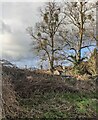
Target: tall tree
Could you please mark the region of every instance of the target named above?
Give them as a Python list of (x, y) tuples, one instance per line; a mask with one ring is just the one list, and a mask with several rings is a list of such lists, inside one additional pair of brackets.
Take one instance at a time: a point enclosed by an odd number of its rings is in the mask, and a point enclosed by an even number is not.
[(49, 62), (51, 72), (53, 73), (54, 68), (54, 64), (56, 60), (58, 60), (59, 57), (60, 59), (60, 52), (64, 47), (65, 46), (63, 42), (63, 38), (62, 40), (60, 36), (59, 38), (59, 32), (63, 22), (64, 18), (61, 11), (62, 11), (60, 5), (56, 4), (58, 3), (53, 2), (49, 2), (48, 4), (47, 2), (44, 8), (40, 10), (41, 14), (41, 20), (40, 22), (36, 24), (36, 27), (35, 32), (33, 32), (33, 28), (31, 27), (28, 28), (28, 30), (32, 38), (33, 38), (34, 48), (39, 54), (42, 61), (47, 60), (48, 60), (48, 64)]
[[(72, 51), (73, 50), (75, 53), (74, 57), (73, 55), (68, 56), (68, 60), (72, 61), (71, 62), (75, 61), (75, 63), (81, 63), (85, 58), (82, 57), (82, 50), (86, 48), (88, 48), (93, 45), (91, 45), (93, 39), (94, 38), (90, 36), (89, 32), (92, 28), (91, 27), (91, 22), (92, 24), (95, 20), (94, 19), (94, 9), (95, 7), (93, 3), (85, 2), (86, 1), (82, 1), (78, 2), (65, 2), (65, 6), (64, 11), (65, 17), (66, 15), (65, 24), (69, 25), (68, 26), (67, 31), (67, 40), (69, 43)], [(64, 39), (64, 33), (60, 35), (63, 37)]]

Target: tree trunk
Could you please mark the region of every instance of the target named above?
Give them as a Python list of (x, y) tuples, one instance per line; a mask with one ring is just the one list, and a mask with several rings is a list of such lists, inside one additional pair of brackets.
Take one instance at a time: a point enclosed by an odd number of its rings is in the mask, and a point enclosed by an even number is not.
[(50, 62), (50, 70), (53, 75), (54, 72), (54, 64), (52, 60)]
[(83, 3), (81, 2), (80, 1), (81, 7), (80, 16), (81, 16), (80, 29), (79, 27), (80, 40), (78, 52), (78, 62), (80, 62), (81, 58), (81, 50), (83, 38), (83, 23), (84, 25), (83, 20), (83, 12), (82, 11), (83, 7)]
[(51, 38), (52, 48), (51, 53), (52, 51), (51, 56), (51, 71), (53, 75), (54, 71), (54, 36), (52, 32), (51, 34)]

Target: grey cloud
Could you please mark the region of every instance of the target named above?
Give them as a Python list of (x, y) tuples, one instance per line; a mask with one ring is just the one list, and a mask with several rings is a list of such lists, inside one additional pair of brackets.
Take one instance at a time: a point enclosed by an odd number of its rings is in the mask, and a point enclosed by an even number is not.
[(8, 24), (3, 21), (1, 21), (1, 28), (0, 29), (1, 33), (6, 33), (4, 32), (11, 33), (11, 28)]
[[(13, 33), (15, 34), (11, 34), (11, 38), (9, 39), (5, 39), (5, 41), (3, 45), (3, 56), (4, 58), (15, 59), (13, 60), (17, 59), (15, 60), (20, 59), (22, 58), (22, 59), (26, 58), (33, 57), (32, 53), (31, 52), (30, 43), (33, 42), (29, 39), (28, 38), (25, 34), (22, 33), (18, 34), (20, 33), (17, 34)], [(7, 41), (8, 40), (10, 41)]]
[(39, 3), (13, 3), (9, 2), (11, 3), (3, 3), (3, 20), (2, 24), (3, 30), (3, 38), (4, 38), (3, 42), (2, 57), (9, 60), (13, 61), (17, 61), (25, 59), (26, 60), (31, 60), (36, 61), (36, 57), (31, 50), (32, 46), (30, 46), (30, 45), (32, 41), (26, 31), (26, 28), (29, 26), (34, 26), (34, 25), (38, 20), (39, 22), (39, 13), (37, 12), (38, 8), (43, 4)]

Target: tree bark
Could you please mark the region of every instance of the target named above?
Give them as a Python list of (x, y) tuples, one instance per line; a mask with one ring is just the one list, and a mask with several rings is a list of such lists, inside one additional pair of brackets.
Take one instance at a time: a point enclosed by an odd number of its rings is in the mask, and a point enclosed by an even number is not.
[(53, 34), (51, 38), (52, 44), (52, 50), (51, 63), (51, 72), (54, 73), (54, 39)]
[(82, 11), (83, 7), (83, 3), (81, 2), (80, 1), (81, 8), (80, 13), (81, 19), (79, 31), (80, 37), (80, 41), (78, 51), (78, 61), (82, 60), (81, 59), (81, 50), (83, 38), (83, 23), (84, 25), (83, 20), (83, 12)]

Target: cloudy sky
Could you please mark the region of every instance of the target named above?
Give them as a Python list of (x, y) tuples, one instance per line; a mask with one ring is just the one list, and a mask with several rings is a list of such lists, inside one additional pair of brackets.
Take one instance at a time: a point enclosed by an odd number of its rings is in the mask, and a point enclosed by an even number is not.
[(2, 47), (2, 51), (0, 49), (0, 53), (1, 51), (2, 53), (2, 58), (3, 58), (20, 65), (20, 64), (23, 65), (27, 64), (30, 65), (35, 65), (35, 64), (38, 60), (33, 54), (33, 52), (31, 50), (31, 45), (30, 45), (32, 41), (29, 35), (26, 30), (27, 27), (30, 26), (34, 26), (37, 21), (39, 21), (39, 7), (43, 5), (45, 3), (35, 2), (29, 3), (31, 2), (25, 3), (25, 2), (20, 3), (16, 2), (2, 2), (4, 3), (0, 4), (0, 8), (2, 9), (2, 14), (0, 20), (1, 25), (0, 30), (0, 48)]
[[(33, 53), (33, 51), (31, 51), (31, 43), (32, 41), (29, 35), (26, 30), (27, 27), (30, 26), (34, 26), (37, 21), (39, 21), (39, 7), (43, 6), (44, 4), (44, 2), (17, 2), (13, 1), (15, 2), (0, 2), (0, 37), (0, 56), (2, 53), (2, 57), (1, 55), (0, 58), (6, 59), (20, 66), (20, 65), (23, 66), (27, 64), (30, 66), (36, 66), (39, 60)], [(37, 1), (39, 0), (35, 0)]]

